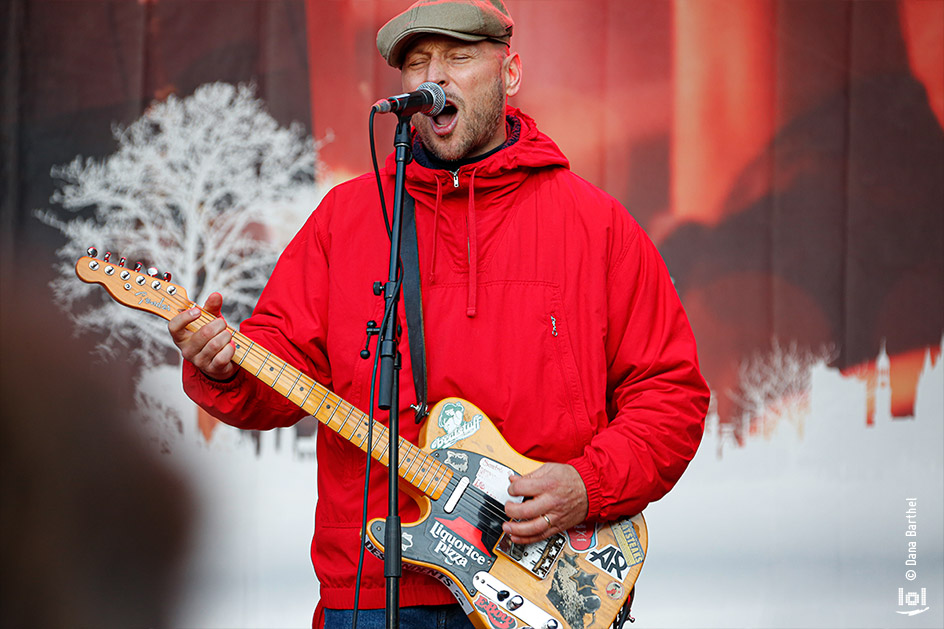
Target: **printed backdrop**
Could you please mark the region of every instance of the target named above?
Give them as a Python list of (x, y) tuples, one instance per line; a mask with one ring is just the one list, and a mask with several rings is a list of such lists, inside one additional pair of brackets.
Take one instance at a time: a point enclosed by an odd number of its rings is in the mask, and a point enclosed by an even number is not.
[[(944, 0), (506, 0), (517, 25), (512, 45), (524, 59), (523, 90), (512, 102), (530, 114), (567, 154), (575, 171), (620, 199), (658, 244), (689, 314), (713, 397), (703, 448), (675, 491), (647, 510), (651, 545), (633, 613), (644, 626), (787, 627), (941, 626), (944, 612)], [(120, 387), (110, 404), (127, 410), (126, 423), (163, 465), (179, 475), (193, 504), (188, 550), (181, 550), (165, 612), (172, 627), (300, 627), (308, 625), (319, 591), (307, 557), (316, 494), (312, 423), (269, 433), (240, 433), (199, 412), (179, 391), (179, 362), (162, 321), (117, 306), (75, 278), (71, 267), (89, 244), (170, 272), (197, 302), (214, 289), (226, 294), (231, 321), (247, 315), (279, 252), (329, 186), (370, 169), (366, 114), (376, 98), (400, 92), (399, 77), (375, 52), (374, 33), (406, 0), (15, 0), (3, 6), (2, 275), (3, 333), (15, 337), (10, 313), (26, 304), (40, 320), (78, 332), (75, 351)], [(3, 412), (11, 448), (30, 447), (14, 428), (27, 418)], [(377, 120), (378, 152), (390, 151), (393, 120)], [(4, 382), (22, 358), (4, 342)], [(94, 412), (73, 418), (93, 435), (100, 427)], [(67, 524), (82, 515), (67, 511), (37, 515)], [(105, 443), (83, 447), (91, 460), (107, 454)], [(120, 529), (128, 521), (118, 515), (104, 526)]]

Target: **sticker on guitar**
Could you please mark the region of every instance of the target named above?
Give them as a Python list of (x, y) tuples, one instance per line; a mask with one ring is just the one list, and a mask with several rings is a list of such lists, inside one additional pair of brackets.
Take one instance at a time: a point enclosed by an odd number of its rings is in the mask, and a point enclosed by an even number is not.
[(438, 426), (446, 433), (433, 440), (429, 447), (433, 450), (444, 449), (450, 447), (459, 441), (475, 434), (480, 428), (483, 416), (478, 414), (469, 419), (464, 418), (464, 408), (462, 404), (457, 402), (451, 402), (444, 405), (438, 419)]
[(594, 616), (601, 606), (601, 599), (597, 592), (594, 575), (583, 570), (578, 564), (576, 555), (565, 552), (556, 566), (547, 598), (562, 615), (572, 629), (583, 629), (585, 625), (585, 616), (589, 614)]

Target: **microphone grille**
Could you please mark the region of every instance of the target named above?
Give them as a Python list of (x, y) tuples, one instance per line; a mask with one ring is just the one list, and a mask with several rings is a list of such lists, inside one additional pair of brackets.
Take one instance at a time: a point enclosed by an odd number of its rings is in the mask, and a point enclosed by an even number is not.
[(446, 100), (445, 92), (441, 86), (436, 83), (430, 82), (424, 82), (418, 86), (418, 90), (423, 90), (429, 92), (433, 98), (433, 103), (428, 112), (424, 112), (429, 116), (435, 116), (442, 112), (445, 106)]

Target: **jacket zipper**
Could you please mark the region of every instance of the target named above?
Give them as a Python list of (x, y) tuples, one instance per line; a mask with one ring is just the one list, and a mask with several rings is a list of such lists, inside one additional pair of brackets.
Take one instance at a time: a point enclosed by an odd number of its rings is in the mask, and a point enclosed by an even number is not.
[(459, 188), (459, 184), (458, 169), (455, 171), (449, 171), (453, 178), (454, 189), (455, 188)]

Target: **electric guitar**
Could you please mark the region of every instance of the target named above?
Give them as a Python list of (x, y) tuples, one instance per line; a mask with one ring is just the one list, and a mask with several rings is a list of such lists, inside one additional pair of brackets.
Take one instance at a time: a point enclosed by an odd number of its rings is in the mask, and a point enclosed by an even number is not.
[[(518, 454), (503, 438), (488, 417), (472, 404), (459, 398), (447, 398), (434, 406), (420, 436), (421, 447), (400, 437), (398, 475), (410, 485), (405, 488), (421, 509), (418, 521), (402, 525), (402, 557), (407, 566), (436, 577), (450, 589), (474, 625), (480, 629), (603, 629), (615, 623), (618, 629), (630, 615), (627, 601), (644, 562), (649, 537), (643, 514), (607, 523), (588, 522), (537, 543), (517, 546), (502, 531), (509, 475), (533, 472), (541, 463)], [(232, 361), (328, 427), (387, 466), (389, 437), (386, 427), (374, 421), (372, 445), (368, 445), (369, 416), (237, 331), (229, 327), (236, 348)], [(93, 248), (75, 264), (79, 279), (102, 285), (118, 303), (169, 319), (194, 306), (182, 288), (171, 283), (169, 273), (159, 278), (155, 268), (146, 273), (111, 261), (108, 253), (99, 261)], [(372, 552), (382, 556), (385, 537), (385, 520), (379, 518), (368, 522), (367, 545)], [(201, 309), (200, 317), (188, 327), (193, 332), (217, 318)]]

